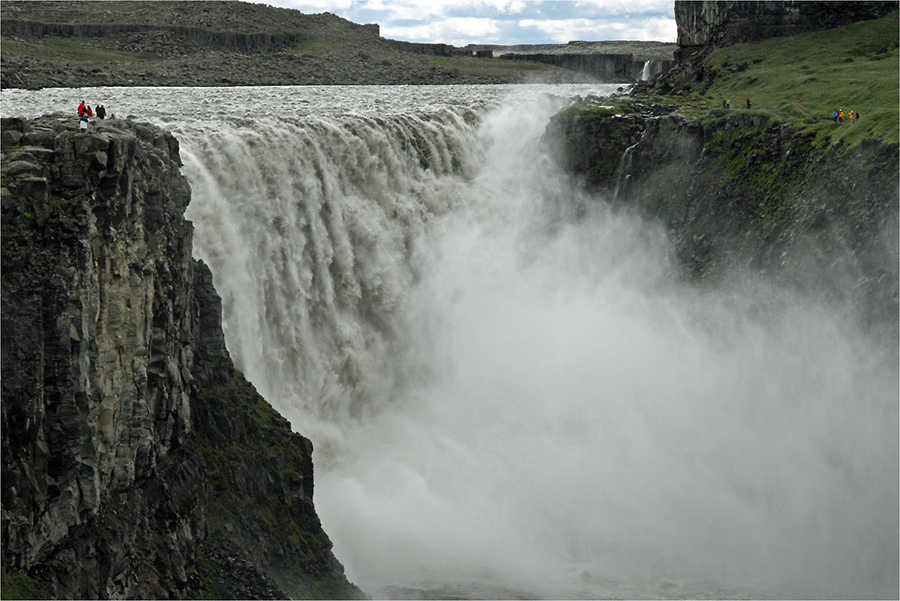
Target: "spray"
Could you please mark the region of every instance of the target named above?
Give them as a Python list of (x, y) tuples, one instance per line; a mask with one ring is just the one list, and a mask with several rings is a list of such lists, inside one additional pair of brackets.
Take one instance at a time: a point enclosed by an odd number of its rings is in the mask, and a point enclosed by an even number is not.
[(192, 181), (198, 252), (211, 264), (224, 299), (229, 349), (255, 385), (316, 445), (317, 508), (351, 579), (375, 596), (546, 597), (897, 597), (897, 353), (854, 329), (853, 306), (834, 306), (812, 291), (800, 293), (751, 273), (735, 274), (714, 287), (698, 288), (678, 279), (666, 233), (659, 225), (583, 193), (545, 157), (538, 139), (559, 101), (545, 96), (526, 104), (513, 98), (490, 112), (454, 109), (394, 118), (322, 118), (291, 124), (258, 121), (241, 128), (195, 132), (183, 143), (186, 169)]

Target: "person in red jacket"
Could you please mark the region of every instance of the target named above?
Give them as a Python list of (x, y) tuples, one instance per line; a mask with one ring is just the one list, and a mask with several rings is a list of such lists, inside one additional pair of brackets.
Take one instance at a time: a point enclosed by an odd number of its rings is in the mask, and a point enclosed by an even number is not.
[(85, 110), (88, 117), (93, 117), (93, 112), (90, 106), (91, 105), (87, 105)]
[(79, 116), (85, 115), (84, 114), (86, 109), (85, 108), (85, 102), (83, 99), (77, 109), (78, 111)]

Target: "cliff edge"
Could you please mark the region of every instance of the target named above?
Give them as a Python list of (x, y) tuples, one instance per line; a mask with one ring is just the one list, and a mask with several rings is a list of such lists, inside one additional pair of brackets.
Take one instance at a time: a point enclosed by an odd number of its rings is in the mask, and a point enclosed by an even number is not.
[[(763, 270), (793, 285), (827, 290), (829, 299), (859, 307), (867, 329), (896, 349), (898, 326), (898, 217), (900, 165), (898, 146), (900, 40), (897, 33), (898, 13), (894, 10), (883, 17), (826, 30), (717, 48), (675, 69), (626, 97), (586, 99), (555, 116), (544, 137), (562, 166), (616, 206), (641, 213), (665, 226), (671, 237), (678, 265), (697, 283), (747, 270)], [(691, 30), (696, 24), (679, 20), (679, 30)], [(829, 10), (834, 3), (824, 2), (818, 8), (811, 6), (805, 10)], [(745, 10), (770, 3), (745, 2)]]
[(897, 1), (866, 1), (850, 2), (843, 0), (826, 1), (766, 0), (710, 0), (694, 1), (676, 0), (674, 8), (677, 26), (677, 41), (680, 55), (690, 54), (702, 48), (706, 49), (787, 36), (834, 28), (862, 21), (877, 19), (897, 9)]
[(207, 266), (192, 259), (192, 225), (182, 217), (190, 198), (189, 186), (180, 172), (178, 140), (154, 126), (122, 120), (100, 122), (83, 134), (72, 117), (50, 116), (34, 120), (3, 119), (2, 190), (2, 550), (4, 598), (17, 596), (15, 587), (25, 581), (32, 595), (75, 598), (210, 598), (359, 597), (363, 594), (347, 581), (316, 516), (313, 501), (312, 445), (271, 408), (231, 365), (221, 328), (221, 305)]

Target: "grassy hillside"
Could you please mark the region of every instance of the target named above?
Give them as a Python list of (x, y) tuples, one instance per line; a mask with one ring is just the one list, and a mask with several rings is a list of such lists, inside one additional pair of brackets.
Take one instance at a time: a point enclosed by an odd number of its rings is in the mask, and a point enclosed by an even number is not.
[[(671, 82), (676, 92), (683, 93), (689, 105), (706, 109), (721, 109), (723, 98), (731, 98), (732, 110), (745, 110), (745, 99), (751, 99), (752, 108), (789, 121), (803, 131), (814, 131), (820, 141), (842, 140), (853, 145), (865, 138), (880, 138), (889, 142), (897, 142), (900, 125), (900, 51), (898, 47), (898, 20), (900, 13), (895, 11), (883, 18), (825, 31), (732, 46), (715, 50), (705, 57), (703, 66), (692, 73), (673, 74)], [(833, 123), (832, 112), (837, 108), (861, 113), (860, 122)]]

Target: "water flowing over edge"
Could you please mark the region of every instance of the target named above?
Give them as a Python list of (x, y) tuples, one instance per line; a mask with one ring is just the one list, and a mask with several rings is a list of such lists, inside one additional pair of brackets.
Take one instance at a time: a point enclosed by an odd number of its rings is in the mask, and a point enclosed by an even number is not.
[(317, 507), (351, 578), (374, 595), (501, 597), (879, 597), (897, 595), (897, 369), (889, 349), (880, 348), (853, 327), (852, 307), (834, 307), (812, 292), (799, 294), (749, 273), (713, 289), (688, 286), (675, 275), (668, 240), (660, 228), (587, 196), (555, 169), (538, 144), (545, 122), (564, 100), (555, 96), (511, 97), (357, 115), (316, 113), (284, 115), (284, 108), (235, 114), (217, 105), (205, 119), (173, 122), (194, 194), (189, 216), (196, 224), (196, 253), (211, 265), (225, 303), (227, 343), (239, 366), (274, 405), (317, 444)]

